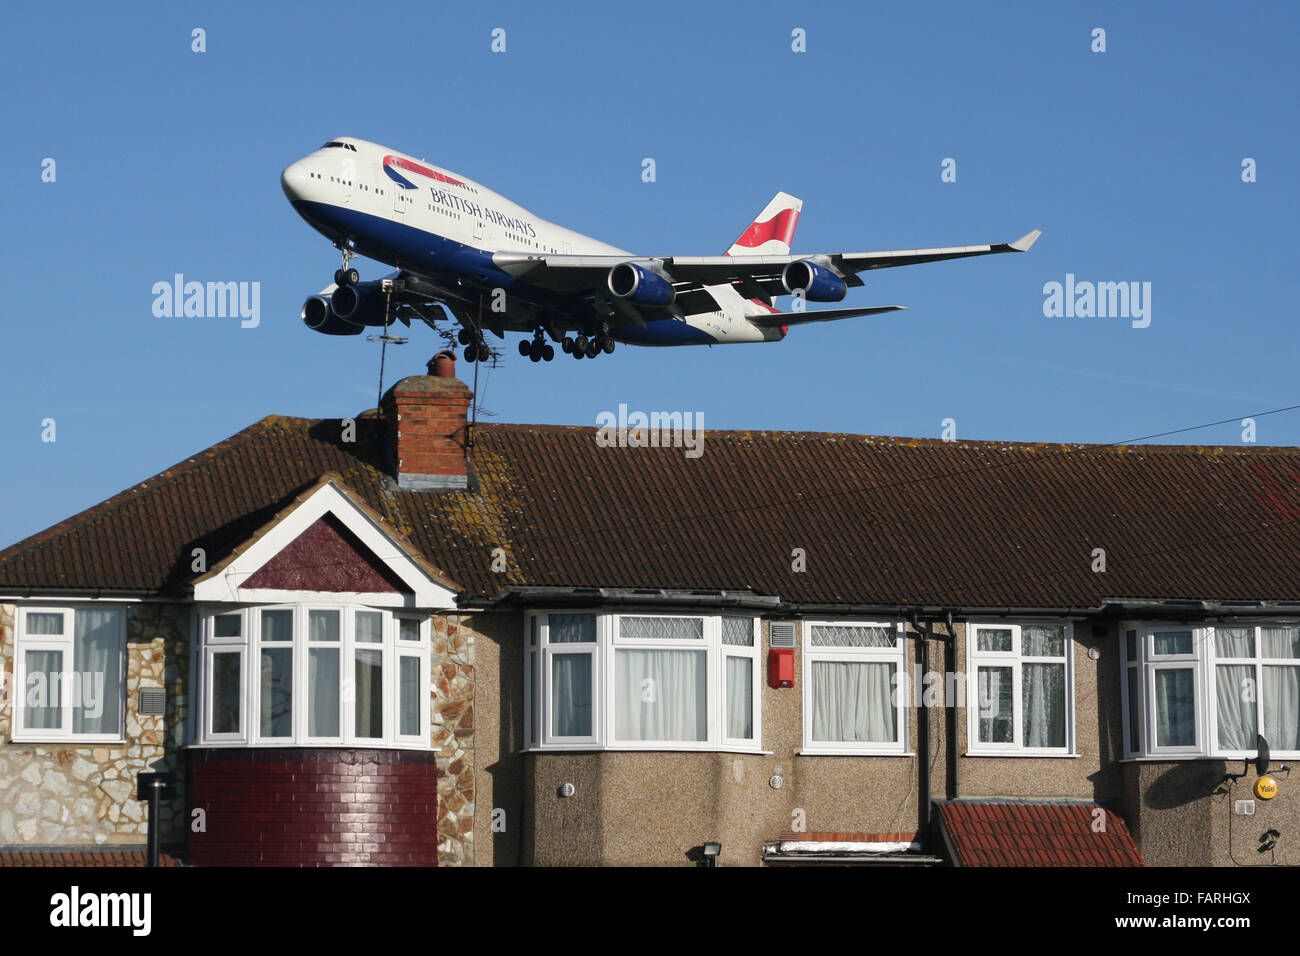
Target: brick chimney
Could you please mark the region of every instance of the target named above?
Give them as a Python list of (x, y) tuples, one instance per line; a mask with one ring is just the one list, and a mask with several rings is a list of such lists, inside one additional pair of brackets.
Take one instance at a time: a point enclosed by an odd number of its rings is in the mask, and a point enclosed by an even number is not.
[(467, 415), (472, 396), (470, 389), (455, 377), (454, 357), (444, 351), (428, 363), (429, 375), (406, 377), (394, 384), (382, 398), (381, 405), (388, 445), (396, 464), (398, 486), (405, 490), (435, 490), (462, 489), (467, 486), (467, 464), (466, 453)]

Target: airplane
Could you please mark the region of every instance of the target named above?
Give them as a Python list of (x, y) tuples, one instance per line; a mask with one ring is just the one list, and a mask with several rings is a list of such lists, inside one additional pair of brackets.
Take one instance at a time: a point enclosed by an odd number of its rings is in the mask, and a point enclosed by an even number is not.
[[(803, 201), (780, 191), (722, 256), (639, 256), (544, 220), (471, 179), (394, 149), (356, 138), (340, 137), (286, 167), (281, 176), (282, 188), (297, 214), (340, 249), (343, 262), (332, 283), (305, 301), (300, 317), (310, 329), (329, 335), (352, 335), (416, 318), (438, 331), (444, 307), (460, 326), (457, 336), (467, 361), (486, 361), (496, 354), (485, 342), (484, 333), (524, 332), (518, 351), (533, 362), (550, 361), (556, 353), (546, 337), (579, 360), (613, 352), (617, 342), (652, 347), (782, 341), (791, 326), (898, 311), (900, 305), (806, 310), (805, 302), (841, 302), (850, 288), (864, 285), (859, 273), (882, 268), (999, 253), (1027, 251), (1042, 233), (1035, 229), (1013, 242), (923, 249), (793, 255), (790, 249)], [(350, 261), (359, 255), (396, 267), (396, 273), (364, 283)], [(795, 310), (783, 313), (773, 306), (774, 296), (795, 295)]]

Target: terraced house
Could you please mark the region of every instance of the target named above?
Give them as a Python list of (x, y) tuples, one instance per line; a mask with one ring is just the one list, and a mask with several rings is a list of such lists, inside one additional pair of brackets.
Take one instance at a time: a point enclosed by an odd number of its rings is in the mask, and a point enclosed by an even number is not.
[[(603, 864), (1130, 865), (1261, 865), (1300, 862), (1300, 805), (1281, 765), (1300, 758), (1300, 452), (1290, 448), (1113, 447), (934, 441), (816, 433), (710, 432), (698, 457), (674, 448), (597, 441), (596, 428), (467, 423), (471, 392), (450, 374), (406, 377), (356, 421), (270, 417), (118, 495), (0, 553), (0, 781), (0, 859), (34, 862), (137, 859), (152, 821), (173, 861), (188, 864), (599, 865)], [(153, 822), (137, 788), (141, 771), (172, 775)], [(1273, 796), (1253, 765), (1261, 734), (1271, 748)]]

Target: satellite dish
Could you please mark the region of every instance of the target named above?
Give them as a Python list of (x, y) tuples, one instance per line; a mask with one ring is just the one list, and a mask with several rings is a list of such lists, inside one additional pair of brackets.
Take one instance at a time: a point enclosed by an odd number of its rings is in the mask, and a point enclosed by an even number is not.
[(1266, 774), (1268, 770), (1270, 761), (1270, 752), (1268, 743), (1264, 736), (1261, 734), (1257, 736), (1257, 756), (1254, 763), (1255, 768), (1258, 775), (1262, 776)]

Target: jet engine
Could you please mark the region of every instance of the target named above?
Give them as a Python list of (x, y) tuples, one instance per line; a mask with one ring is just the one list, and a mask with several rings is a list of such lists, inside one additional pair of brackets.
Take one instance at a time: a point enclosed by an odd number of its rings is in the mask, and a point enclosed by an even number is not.
[(353, 285), (340, 286), (331, 294), (330, 303), (333, 311), (338, 317), (356, 325), (381, 327), (385, 325), (385, 299), (380, 287), (380, 279)]
[(805, 259), (793, 261), (787, 264), (782, 273), (782, 283), (787, 292), (791, 294), (801, 293), (806, 300), (816, 302), (835, 302), (843, 300), (847, 292), (847, 286), (844, 280), (828, 269), (810, 260)]
[(671, 283), (659, 275), (635, 263), (625, 262), (615, 266), (609, 272), (607, 283), (610, 292), (617, 297), (639, 304), (653, 306), (663, 306), (672, 302), (675, 296), (675, 292)]
[(357, 335), (363, 331), (364, 326), (339, 317), (332, 307), (329, 299), (322, 295), (317, 295), (307, 298), (302, 310), (302, 318), (307, 327), (320, 333), (332, 335)]

